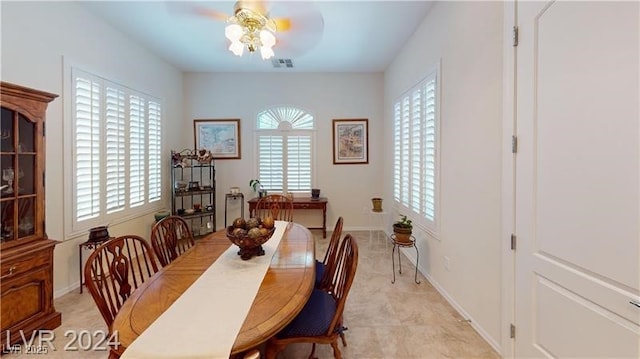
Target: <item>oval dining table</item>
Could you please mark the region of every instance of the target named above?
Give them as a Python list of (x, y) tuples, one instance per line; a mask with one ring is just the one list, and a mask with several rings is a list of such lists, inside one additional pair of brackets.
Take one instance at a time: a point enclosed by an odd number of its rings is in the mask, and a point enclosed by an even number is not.
[[(261, 284), (251, 307), (237, 336), (231, 351), (232, 356), (259, 346), (286, 326), (302, 309), (313, 290), (315, 278), (315, 246), (313, 237), (309, 230), (300, 224), (289, 223)], [(228, 249), (231, 243), (226, 237), (226, 230), (220, 230), (196, 241), (195, 245), (159, 271), (134, 291), (121, 308), (116, 316), (111, 329), (112, 333), (118, 333), (119, 347), (111, 347), (110, 358), (119, 358), (129, 345), (181, 296), (219, 256)]]

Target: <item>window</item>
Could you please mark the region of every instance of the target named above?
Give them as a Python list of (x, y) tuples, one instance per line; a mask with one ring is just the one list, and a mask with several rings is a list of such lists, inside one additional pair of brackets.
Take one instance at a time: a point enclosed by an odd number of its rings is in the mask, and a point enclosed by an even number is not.
[(436, 230), (437, 208), (437, 150), (438, 146), (437, 139), (438, 128), (437, 123), (437, 95), (436, 76), (434, 72), (399, 98), (394, 104), (393, 110), (394, 122), (393, 134), (394, 144), (394, 184), (393, 188), (394, 200), (400, 211), (416, 219), (417, 223), (423, 224), (427, 229)]
[(314, 158), (313, 154), (314, 130), (314, 117), (301, 109), (286, 106), (268, 109), (258, 114), (257, 121), (258, 178), (266, 191), (301, 193), (310, 193), (312, 186), (312, 177)]
[(69, 233), (84, 231), (96, 225), (110, 223), (136, 214), (141, 211), (149, 211), (160, 205), (161, 195), (161, 130), (162, 106), (159, 100), (91, 74), (74, 68), (71, 71), (71, 144), (70, 148), (72, 163), (68, 176), (72, 196), (70, 213), (73, 217)]

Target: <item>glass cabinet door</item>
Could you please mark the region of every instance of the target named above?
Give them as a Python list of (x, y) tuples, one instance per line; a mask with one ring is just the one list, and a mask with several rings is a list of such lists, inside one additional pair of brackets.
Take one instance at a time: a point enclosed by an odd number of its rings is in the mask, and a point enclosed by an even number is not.
[(1, 111), (0, 148), (0, 167), (1, 171), (0, 194), (0, 241), (5, 242), (27, 239), (34, 236), (36, 232), (35, 226), (36, 220), (36, 201), (38, 193), (37, 178), (37, 146), (36, 141), (37, 125), (19, 112), (3, 107)]

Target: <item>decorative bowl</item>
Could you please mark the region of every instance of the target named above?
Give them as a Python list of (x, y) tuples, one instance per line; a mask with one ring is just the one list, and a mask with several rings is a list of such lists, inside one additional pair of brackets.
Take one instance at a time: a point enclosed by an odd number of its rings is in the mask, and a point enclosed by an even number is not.
[(101, 242), (106, 240), (110, 238), (110, 236), (108, 232), (108, 226), (99, 226), (97, 227), (91, 228), (89, 231), (89, 241), (92, 242)]
[(264, 235), (253, 237), (246, 235), (235, 235), (233, 232), (236, 228), (232, 226), (228, 226), (226, 232), (227, 238), (234, 244), (240, 248), (238, 253), (242, 260), (247, 260), (255, 256), (261, 256), (265, 254), (262, 245), (270, 239), (275, 231), (275, 227), (268, 230), (268, 232)]
[(154, 213), (154, 217), (156, 222), (158, 222), (164, 218), (170, 216), (171, 214), (171, 212), (167, 210), (162, 210), (164, 211), (159, 211)]

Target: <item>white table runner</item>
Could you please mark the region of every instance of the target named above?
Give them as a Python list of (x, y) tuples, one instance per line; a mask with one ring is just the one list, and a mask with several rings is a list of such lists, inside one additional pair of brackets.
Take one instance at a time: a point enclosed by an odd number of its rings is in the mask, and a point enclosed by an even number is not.
[(271, 239), (264, 244), (265, 255), (243, 261), (237, 254), (239, 247), (232, 245), (160, 316), (127, 348), (121, 357), (122, 359), (201, 358), (213, 359), (218, 358), (228, 359), (234, 342), (251, 306), (274, 254), (278, 247), (288, 223), (284, 221), (276, 221), (276, 229)]

